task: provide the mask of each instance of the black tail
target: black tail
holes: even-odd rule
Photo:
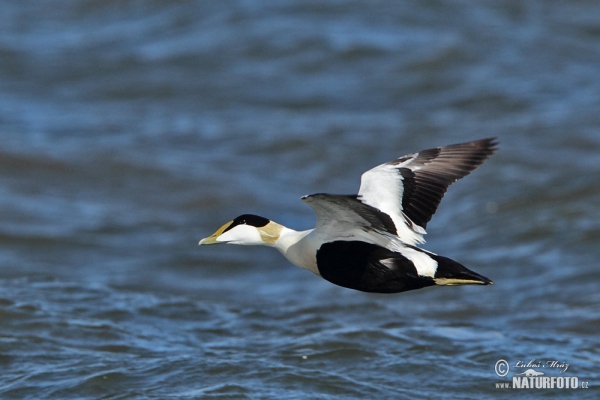
[[[460,285],[477,284],[486,285],[493,284],[492,280],[485,277],[472,271],[455,261],[445,257],[437,255],[430,255],[437,261],[438,265],[434,278],[435,285]]]

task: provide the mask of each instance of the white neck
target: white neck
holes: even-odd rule
[[[317,243],[314,242],[313,235],[309,235],[315,230],[296,231],[282,226],[282,230],[278,239],[273,246],[277,249],[292,263],[304,269],[306,269],[318,275],[320,275],[317,268],[316,259]]]

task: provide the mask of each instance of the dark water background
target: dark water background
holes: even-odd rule
[[[0,10],[0,399],[76,398],[486,398],[499,395],[598,398],[600,347],[600,2],[592,1],[249,1],[4,0]],[[396,295],[370,295],[336,287],[292,265],[271,249],[228,246],[198,248],[197,241],[240,213],[257,213],[299,230],[314,226],[314,214],[298,198],[312,192],[356,193],[360,174],[373,166],[419,149],[497,135],[502,149],[480,169],[451,188],[429,227],[427,248],[457,260],[496,282],[488,287],[433,288]],[[589,383],[590,390],[500,390],[494,386],[523,371],[514,364],[531,360],[569,363],[567,373],[545,367],[546,376],[575,376]],[[502,379],[493,372],[498,359],[508,360],[512,371]]]

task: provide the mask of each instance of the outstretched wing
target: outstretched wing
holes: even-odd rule
[[[362,175],[358,198],[361,202],[374,208],[389,216],[396,226],[398,236],[404,243],[413,244],[425,242],[422,235],[426,233],[425,229],[447,189],[451,184],[473,171],[495,152],[497,143],[494,138],[480,140],[430,149],[411,154],[373,168]]]

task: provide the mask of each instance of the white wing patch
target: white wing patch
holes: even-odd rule
[[[426,242],[423,237],[427,223],[435,212],[448,187],[457,180],[467,175],[475,169],[496,151],[496,140],[492,138],[429,149],[411,154],[373,168],[362,175],[358,198],[362,202],[375,208],[388,215],[395,225],[398,238],[404,243],[412,245]]]
[[[427,233],[423,228],[415,224],[403,215],[402,199],[404,192],[403,179],[398,169],[404,167],[417,157],[418,152],[404,157],[405,161],[394,165],[389,163],[383,164],[369,170],[362,174],[360,188],[358,194],[359,199],[364,203],[376,208],[389,215],[396,227],[398,237],[402,242],[413,245],[425,242],[423,235]]]

